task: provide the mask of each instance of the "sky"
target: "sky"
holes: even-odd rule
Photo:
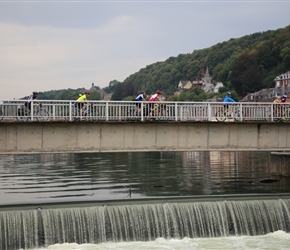
[[[86,1],[64,0],[29,0],[0,0],[0,100],[15,99],[30,95],[34,91],[40,92],[53,90],[85,88],[89,89],[93,83],[101,88],[107,87],[112,80],[124,81],[128,76],[137,72],[148,65],[197,50],[210,47],[218,43],[258,32],[283,28],[290,24],[290,0],[260,1],[249,0],[231,1],[220,1],[216,0],[208,1],[165,1],[151,0],[135,1],[107,0],[103,1],[91,0]]]

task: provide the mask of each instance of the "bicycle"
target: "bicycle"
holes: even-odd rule
[[[290,120],[290,118],[289,105],[277,104],[275,104],[273,110],[273,121],[278,122],[289,122]]]
[[[93,110],[93,104],[91,103],[79,103],[75,102],[72,107],[72,113],[73,119],[74,121],[87,120],[94,120],[95,118]],[[82,104],[84,105],[81,105]]]
[[[125,119],[136,120],[140,120],[143,111],[143,116],[148,116],[149,113],[148,108],[149,110],[148,104],[144,102],[143,104],[143,108],[141,102],[137,102],[132,105],[128,106],[127,113],[127,118]]]
[[[241,117],[244,117],[243,112],[240,112],[239,106],[233,105],[229,105],[229,107],[228,108],[224,107],[222,109],[218,110],[215,116],[217,121],[223,122],[224,121],[227,119],[234,119],[236,121],[241,121]]]
[[[48,121],[51,117],[50,113],[44,108],[42,104],[38,104],[34,106],[33,113],[33,118],[34,118],[38,121]],[[18,107],[17,115],[16,119],[19,120],[27,121],[31,119],[31,110],[29,109],[24,105],[19,108]]]

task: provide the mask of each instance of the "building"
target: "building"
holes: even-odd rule
[[[191,89],[193,85],[191,81],[185,81],[181,80],[178,85],[178,89],[181,90],[187,90]]]
[[[275,88],[271,88],[267,89],[263,89],[253,93],[250,93],[243,98],[242,101],[247,102],[267,102],[272,101],[278,96],[277,89]]]
[[[214,88],[214,87],[212,83],[212,78],[209,73],[208,67],[207,66],[205,75],[202,79],[203,82],[202,87],[206,93],[212,93]]]
[[[218,93],[218,89],[224,86],[222,82],[214,82],[212,81],[212,77],[210,76],[208,66],[206,69],[206,72],[202,80],[188,81],[190,80],[181,80],[178,85],[178,90],[181,91],[187,90],[198,87],[203,89],[206,93]]]
[[[282,74],[278,76],[274,79],[275,83],[275,88],[285,88],[290,87],[290,71],[287,72]]]
[[[278,76],[274,79],[275,84],[274,88],[263,89],[253,93],[250,93],[244,97],[242,101],[247,101],[252,102],[250,101],[263,102],[272,101],[276,98],[278,97],[278,98],[286,94],[289,98],[290,90],[290,71],[287,72],[282,74]]]

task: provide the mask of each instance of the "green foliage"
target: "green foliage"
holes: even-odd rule
[[[109,86],[102,89],[107,93],[113,93],[117,84],[120,83],[119,81],[115,80],[111,81],[110,80]]]
[[[42,92],[39,92],[37,99],[42,100],[76,100],[79,96],[81,94],[88,90],[81,88],[78,89],[70,89],[54,90]],[[99,100],[101,99],[101,95],[100,94],[97,90],[92,90],[94,91],[89,91],[90,93],[89,97],[88,95],[88,100]],[[28,97],[29,96],[25,97],[22,99],[27,99]]]
[[[112,97],[113,100],[122,100],[127,96],[134,96],[141,90],[145,91],[149,94],[155,93],[157,89],[161,90],[165,95],[170,96],[169,100],[189,100],[193,101],[211,98],[212,94],[189,92],[191,93],[184,93],[179,96],[173,95],[177,90],[179,81],[184,80],[188,80],[192,81],[203,77],[207,66],[213,79],[217,82],[221,82],[225,85],[225,89],[231,89],[236,92],[238,96],[242,97],[248,93],[252,92],[265,88],[274,86],[274,78],[278,75],[284,73],[289,70],[290,60],[290,24],[287,27],[273,31],[259,32],[236,39],[232,39],[201,50],[196,50],[189,54],[181,54],[176,57],[171,57],[163,62],[159,62],[149,65],[128,77],[123,82],[116,85]]]
[[[254,92],[262,88],[263,86],[261,77],[263,72],[262,71],[262,67],[258,62],[257,56],[249,53],[245,53],[239,57],[235,61],[232,66],[232,70],[229,78],[231,82],[231,84],[235,90],[239,95],[244,96],[248,94],[249,93]]]
[[[99,92],[97,91],[90,91],[90,95],[88,96],[88,100],[101,100],[101,96]]]
[[[115,90],[113,94],[111,99],[114,100],[122,100],[126,97],[129,96],[133,96],[137,95],[140,91],[137,90],[137,83],[136,85],[133,81],[129,81],[129,82],[120,83],[120,82],[115,85]]]
[[[123,101],[130,101],[134,100],[135,97],[133,96],[128,96],[124,98]]]

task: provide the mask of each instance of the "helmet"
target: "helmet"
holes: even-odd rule
[[[232,93],[231,92],[227,92],[227,95],[231,95]]]
[[[34,91],[33,94],[38,94],[38,92]]]
[[[155,92],[158,94],[162,93],[158,90]]]
[[[283,98],[287,98],[287,95],[283,95]]]

